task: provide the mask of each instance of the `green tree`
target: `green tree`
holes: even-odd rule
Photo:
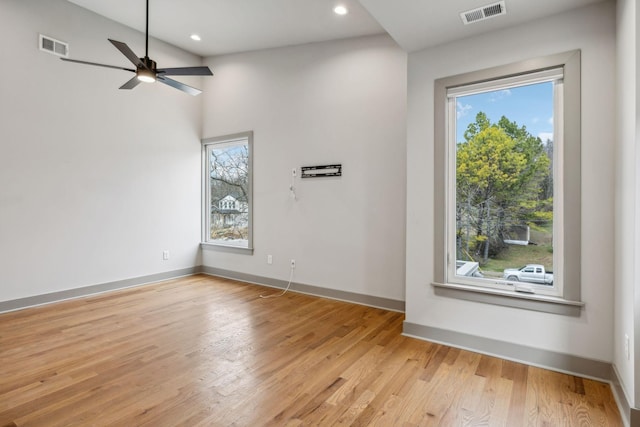
[[[491,125],[490,121],[484,112],[479,112],[476,116],[476,123],[470,123],[467,128],[464,134],[465,141],[472,140],[475,135],[489,127]]]
[[[456,194],[457,198],[456,213],[457,217],[458,249],[469,254],[473,252],[486,262],[490,254],[499,252],[504,246],[504,241],[509,227],[533,221],[548,220],[549,215],[542,215],[540,210],[549,209],[549,203],[543,203],[542,183],[549,178],[549,159],[540,139],[529,134],[524,126],[520,127],[503,116],[497,124],[492,124],[484,113],[480,112],[476,117],[476,121],[468,126],[464,134],[465,141],[458,143],[456,158]]]

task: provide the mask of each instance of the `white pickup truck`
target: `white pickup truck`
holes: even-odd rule
[[[518,282],[524,282],[548,285],[553,285],[553,273],[545,271],[545,267],[543,265],[535,264],[530,264],[518,269],[505,269],[503,273],[503,278],[509,281]]]

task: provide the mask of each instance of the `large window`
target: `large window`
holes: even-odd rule
[[[252,249],[252,132],[207,139],[203,140],[203,204],[204,208],[203,219],[203,239],[205,243],[238,248]]]
[[[436,84],[436,201],[436,286],[521,298],[575,304],[580,296],[580,97],[579,51],[524,62],[438,80]]]

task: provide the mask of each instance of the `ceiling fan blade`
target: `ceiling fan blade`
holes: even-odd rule
[[[199,95],[202,91],[172,79],[166,77],[162,77],[158,76],[157,81],[180,90],[184,92],[194,96]]]
[[[209,67],[205,66],[198,66],[196,67],[186,67],[170,68],[158,69],[157,72],[159,73],[163,73],[163,75],[172,76],[182,75],[183,76],[212,76],[213,74]]]
[[[66,58],[59,58],[64,61],[78,63],[88,65],[104,67],[109,68],[117,69],[134,72],[137,71],[134,69],[126,68],[118,66],[114,66],[105,64],[91,62]]]
[[[118,89],[132,89],[138,85],[141,82],[136,75],[133,78],[128,81],[123,85]]]
[[[108,39],[112,44],[132,62],[136,67],[143,68],[147,68],[141,60],[125,43],[117,41],[110,39]]]

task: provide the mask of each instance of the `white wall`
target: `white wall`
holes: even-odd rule
[[[620,0],[617,4],[617,115],[616,128],[618,132],[616,139],[617,143],[616,170],[616,266],[615,319],[614,348],[613,361],[630,404],[634,403],[634,337],[639,331],[634,331],[634,289],[638,284],[640,245],[637,214],[638,210],[637,205],[640,201],[640,187],[637,182],[640,177],[639,170],[640,152],[636,149],[637,99],[637,89],[636,62],[637,58],[636,27],[637,13],[635,0]],[[625,333],[630,339],[631,358],[627,359],[624,341]]]
[[[297,259],[294,282],[404,301],[406,86],[406,55],[387,35],[352,39],[215,57],[206,60],[216,76],[205,84],[203,138],[254,130],[254,255],[246,255],[204,249],[203,262],[206,266],[283,280],[289,278],[289,258]],[[342,163],[343,177],[296,180],[297,202],[291,198],[289,192],[292,167]],[[273,254],[273,265],[266,265],[267,254]]]
[[[406,318],[407,322],[604,361],[612,361],[614,233],[613,222],[614,147],[615,6],[608,2],[551,17],[514,28],[495,32],[409,54],[408,84],[407,209],[407,263]],[[433,229],[434,205],[433,152],[434,148],[433,127],[434,108],[433,89],[435,79],[565,51],[582,49],[582,272],[582,298],[587,307],[579,318],[517,309],[436,296],[430,283],[433,279]]]
[[[121,91],[117,88],[134,75],[124,71],[67,63],[38,49],[38,32],[68,42],[72,58],[131,67],[130,63],[107,41],[108,37],[128,43],[133,50],[144,55],[144,35],[61,0],[3,0],[0,4],[0,29],[2,68],[0,85],[0,294],[2,301],[130,278],[199,265],[198,244],[199,240],[201,99],[195,98],[163,85],[141,85],[132,91]],[[200,64],[202,59],[151,39],[150,55],[164,67]],[[163,249],[171,250],[171,260],[162,261]]]

